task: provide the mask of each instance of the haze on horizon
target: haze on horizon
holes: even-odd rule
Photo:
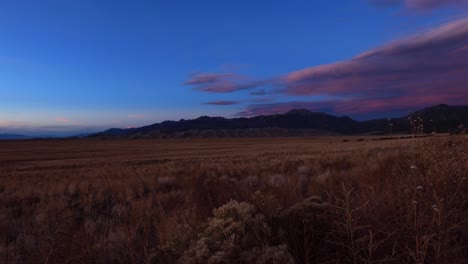
[[[403,115],[409,111],[438,104],[468,105],[468,0],[380,0],[306,1],[229,1],[101,1],[19,0],[0,1],[0,132],[33,135],[67,135],[98,131],[112,127],[135,127],[170,119],[193,118],[203,115],[232,117],[280,113],[299,108],[339,115],[348,115],[358,120]]]

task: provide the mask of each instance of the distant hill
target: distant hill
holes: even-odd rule
[[[71,136],[65,137],[68,138],[85,138],[90,136],[91,135],[96,134],[94,133],[79,133],[81,134],[76,134]]]
[[[0,140],[7,140],[24,139],[29,139],[32,137],[24,136],[26,135],[14,134],[0,134]]]
[[[339,117],[320,112],[313,112],[302,109],[292,110],[283,114],[263,115],[247,118],[229,118],[203,116],[191,120],[167,121],[137,128],[124,129],[114,128],[92,135],[89,137],[108,138],[188,138],[193,137],[200,138],[223,137],[253,137],[298,136],[345,134],[374,134],[397,133],[410,133],[410,119],[422,118],[423,129],[425,133],[454,131],[461,125],[468,126],[468,106],[458,106],[438,105],[433,107],[426,108],[403,117],[390,119],[378,119],[359,122],[346,116]]]
[[[43,135],[31,135],[13,134],[0,134],[0,140],[15,140],[34,139],[46,139],[61,138],[57,136]],[[87,134],[87,136],[89,135],[91,134]]]
[[[453,132],[457,131],[458,127],[462,125],[466,128],[468,125],[468,106],[451,106],[443,104],[442,104],[426,108],[412,113],[408,115],[398,118],[372,120],[361,122],[359,126],[358,132],[364,133],[368,131],[380,131],[397,133],[410,132],[410,119],[414,120],[421,118],[424,132],[429,133],[436,132],[440,133]]]

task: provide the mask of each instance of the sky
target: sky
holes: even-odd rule
[[[98,0],[0,0],[0,133],[17,133],[31,135],[69,135],[99,131],[114,127],[124,128],[141,126],[163,121],[194,118],[202,115],[232,117],[280,113],[297,108],[302,108],[341,116],[346,115],[358,120],[400,116],[421,108],[438,104],[468,105],[468,0],[378,0],[254,1],[240,0],[234,1],[204,0],[196,1],[156,0],[114,1]]]

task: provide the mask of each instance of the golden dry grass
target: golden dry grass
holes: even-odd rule
[[[178,259],[186,263],[205,263],[207,256],[193,257],[200,239],[220,239],[216,234],[206,233],[212,222],[213,210],[232,200],[239,201],[256,215],[268,226],[259,238],[243,241],[244,246],[231,243],[228,250],[223,244],[224,258],[209,259],[213,263],[243,263],[236,254],[252,246],[259,256],[263,249],[266,257],[280,249],[293,257],[295,263],[466,263],[468,259],[468,183],[468,138],[462,135],[419,139],[376,140],[351,137],[242,139],[132,140],[50,140],[0,142],[0,263],[175,263]],[[322,207],[313,209],[307,203],[310,196],[317,196]],[[273,263],[271,259],[263,258],[262,263]],[[241,254],[244,261],[253,257]],[[221,250],[211,245],[209,250]]]

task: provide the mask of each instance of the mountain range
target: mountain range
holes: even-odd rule
[[[14,140],[35,139],[47,139],[68,138],[84,138],[89,136],[90,135],[95,134],[93,133],[86,133],[76,134],[71,136],[45,135],[24,135],[22,134],[0,133],[0,140]]]
[[[454,132],[468,126],[468,106],[451,106],[443,104],[420,110],[399,118],[370,120],[366,121],[357,121],[345,116],[339,117],[321,112],[313,112],[302,109],[292,110],[283,114],[263,115],[247,118],[231,118],[202,116],[191,120],[167,121],[137,128],[122,129],[114,128],[89,136],[95,138],[203,138],[246,137],[271,137],[294,136],[329,135],[346,134],[375,134],[408,133],[417,126],[420,132],[427,133],[437,132],[439,133]]]
[[[0,140],[10,140],[25,139],[29,139],[33,137],[31,137],[19,134],[0,134]]]

